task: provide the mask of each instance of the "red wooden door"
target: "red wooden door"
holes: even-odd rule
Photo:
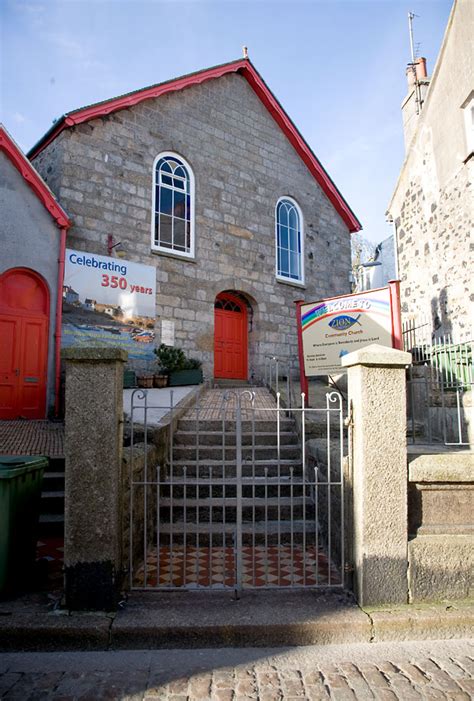
[[[14,269],[6,272],[0,278],[0,419],[11,419],[20,418],[39,419],[45,417],[46,405],[49,311],[49,294],[46,284],[38,274],[25,269]]]
[[[222,293],[217,298],[215,304],[214,358],[214,374],[215,378],[238,379],[247,379],[247,312],[245,304],[238,298],[228,293]]]

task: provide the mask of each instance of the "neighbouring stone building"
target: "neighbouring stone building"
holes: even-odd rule
[[[4,127],[0,124],[0,390],[0,419],[43,419],[59,407],[59,345],[61,322],[62,280],[66,234],[70,221],[50,190]]]
[[[425,59],[419,59],[407,69],[409,92],[402,106],[405,133],[406,157],[387,213],[395,224],[398,258],[398,271],[401,282],[402,318],[429,319],[432,339],[451,333],[454,341],[472,340],[473,320],[473,253],[474,199],[473,194],[474,160],[474,3],[470,0],[455,0],[432,78],[427,78]]]
[[[68,247],[105,255],[110,235],[120,244],[127,259],[157,267],[157,310],[156,333],[159,342],[163,322],[174,325],[175,344],[203,361],[206,376],[248,380],[262,374],[266,356],[296,357],[295,299],[309,300],[350,292],[350,232],[359,230],[361,225],[313,153],[248,59],[241,59],[78,110],[63,116],[31,151],[29,156],[71,216],[73,225],[68,235]]]

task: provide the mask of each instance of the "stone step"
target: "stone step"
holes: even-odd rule
[[[60,472],[48,471],[43,474],[43,483],[42,487],[43,491],[64,491],[64,473]]]
[[[236,442],[236,431],[226,431],[224,435],[222,431],[207,431],[205,432],[199,432],[199,445],[215,446],[222,446],[224,442],[226,446],[235,446]],[[269,432],[260,431],[255,433],[247,432],[242,434],[242,445],[245,446],[254,444],[259,446],[276,445],[277,441],[277,435],[276,430]],[[173,436],[174,445],[179,446],[196,446],[196,431],[183,431],[179,430]],[[280,431],[280,445],[291,445],[298,444],[299,440],[298,435],[293,431]]]
[[[43,513],[39,515],[38,538],[39,539],[49,536],[61,536],[64,532],[64,513]]]
[[[186,522],[198,523],[217,523],[222,525],[227,522],[235,522],[237,515],[236,499],[225,499],[225,506],[222,499],[215,498],[210,500],[201,499],[197,500],[181,499],[162,499],[159,503],[159,517],[161,522],[178,522],[183,521],[186,514]],[[310,498],[300,496],[292,498],[288,497],[281,497],[279,501],[276,496],[266,499],[262,497],[254,500],[242,499],[242,518],[244,522],[252,522],[256,524],[267,521],[288,521],[296,519],[314,520],[314,506]],[[210,507],[214,501],[215,505]]]
[[[179,462],[189,460],[198,461],[223,461],[227,462],[236,460],[237,447],[207,446],[192,447],[182,446],[173,446],[173,456],[174,460]],[[255,460],[257,462],[263,459],[276,461],[278,458],[278,448],[275,446],[242,446],[242,459],[245,461]],[[299,446],[295,445],[280,445],[280,458],[283,460],[295,460],[300,458],[301,452]]]
[[[41,496],[40,511],[44,514],[64,514],[64,491],[59,490],[49,491],[44,491],[43,489]]]
[[[209,432],[236,432],[236,424],[235,420],[207,419],[207,420],[198,420],[200,433]],[[276,411],[270,419],[257,419],[253,422],[247,419],[242,421],[242,433],[251,433],[253,425],[256,433],[264,433],[275,432],[277,426]],[[196,418],[187,418],[179,420],[178,427],[178,431],[183,432],[196,432]],[[280,431],[286,432],[290,432],[294,431],[295,425],[293,420],[286,418],[284,411],[280,411]]]
[[[242,523],[242,537],[244,544],[261,544],[268,540],[269,544],[286,543],[315,542],[317,538],[318,528],[313,520],[298,520],[289,521],[279,521],[275,520],[255,522],[251,521]],[[181,521],[173,523],[161,523],[158,532],[160,544],[164,546],[163,537],[173,538],[173,544],[178,544],[186,538],[190,538],[190,543],[193,536],[199,538],[200,545],[204,545],[211,536],[217,540],[221,536],[236,534],[237,526],[236,522],[218,523],[206,523],[205,525],[193,523],[185,523]]]

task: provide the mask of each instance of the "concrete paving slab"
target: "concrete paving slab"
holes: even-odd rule
[[[152,389],[142,390],[147,392],[147,423],[151,426],[156,426],[170,411],[171,404],[175,409],[179,403],[195,391],[196,385],[188,386],[158,389],[156,388]],[[128,389],[124,389],[123,396],[123,403],[124,413],[130,417],[131,413],[131,407],[132,393],[136,391],[134,402],[134,421],[140,424],[144,423],[144,410],[139,407],[144,407],[145,399],[141,394],[141,390]]]
[[[452,603],[448,602],[435,605],[417,605],[413,604],[395,608],[390,610],[364,609],[371,619],[373,627],[373,638],[375,642],[388,641],[442,639],[463,638],[474,638],[474,609],[472,601],[457,601]]]
[[[215,592],[192,592],[180,594],[166,593],[154,593],[134,594],[123,611],[118,613],[113,625],[112,648],[161,648],[182,647],[193,648],[202,646],[213,647],[303,645],[369,641],[371,634],[370,620],[346,593],[322,593],[314,591],[288,591],[268,592],[245,592],[240,600],[234,600],[231,593]]]

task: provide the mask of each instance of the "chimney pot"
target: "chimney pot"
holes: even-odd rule
[[[413,88],[415,81],[415,75],[417,81],[427,78],[426,59],[427,58],[421,57],[416,59],[414,64],[408,64],[406,72],[408,85],[409,89]]]

